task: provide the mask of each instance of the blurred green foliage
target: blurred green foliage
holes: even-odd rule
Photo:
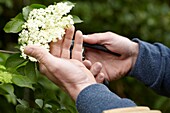
[[[80,29],[84,34],[99,32],[111,31],[127,37],[131,39],[132,38],[136,37],[151,43],[155,42],[159,42],[164,44],[170,48],[170,1],[168,0],[123,0],[70,0],[71,2],[75,2],[77,6],[73,9],[72,13],[80,17],[84,22],[76,25],[76,29]],[[170,99],[166,97],[160,96],[156,94],[151,90],[145,87],[143,84],[132,78],[127,77],[120,80],[112,82],[110,85],[112,91],[116,92],[119,96],[129,98],[136,102],[139,105],[148,106],[152,109],[160,109],[164,113],[170,113]],[[8,34],[4,33],[3,28],[6,23],[13,17],[20,12],[23,6],[29,5],[33,3],[40,3],[46,5],[53,4],[53,2],[59,2],[59,0],[0,0],[0,48],[7,50],[14,50],[15,45],[17,45],[17,38],[18,38],[17,34]],[[0,113],[15,113],[15,105],[10,103],[2,96],[0,96]],[[62,104],[68,106],[75,104],[71,100],[65,93],[58,89],[57,88],[56,93]],[[6,59],[8,55],[0,53],[0,64],[4,64]],[[28,91],[18,89],[15,93],[22,96]],[[43,90],[49,91],[51,87],[47,85],[44,85],[49,87]],[[49,96],[53,96],[49,94],[44,94]],[[41,84],[47,83],[46,81]],[[37,101],[41,103],[41,100]],[[42,92],[44,91],[38,90]]]

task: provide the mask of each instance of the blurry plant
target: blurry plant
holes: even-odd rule
[[[6,59],[4,59],[5,63],[4,65],[0,65],[0,95],[4,96],[7,99],[8,103],[12,103],[15,108],[14,112],[19,113],[27,112],[25,113],[53,113],[55,112],[64,113],[68,112],[73,113],[77,112],[74,104],[71,99],[65,94],[61,90],[38,71],[38,67],[36,62],[30,62],[35,61],[27,57],[21,57],[21,51],[11,55]],[[72,17],[72,15],[67,16],[66,14],[70,12],[70,11],[74,5],[70,2],[65,2],[63,3],[58,3],[50,6],[49,9],[45,6],[40,4],[34,4],[23,8],[22,13],[20,13],[5,25],[4,30],[7,33],[22,33],[23,29],[28,32],[32,31],[29,28],[29,27],[40,34],[42,33],[38,31],[46,30],[49,31],[49,36],[57,35],[54,40],[53,37],[46,40],[45,37],[48,33],[47,31],[45,35],[41,36],[38,40],[44,43],[36,41],[37,36],[32,33],[26,35],[29,37],[25,37],[25,33],[20,35],[19,42],[26,45],[33,44],[37,45],[38,43],[42,44],[41,47],[45,43],[49,43],[52,41],[57,41],[57,38],[62,38],[65,32],[66,28],[73,24],[83,22],[76,16]],[[34,23],[35,16],[39,16],[36,18],[40,19],[39,17],[42,16],[42,11],[47,12],[52,20],[54,17],[53,23],[53,28],[55,31],[50,32],[52,25],[49,24],[50,20],[47,18],[42,18],[41,22],[37,20]],[[37,15],[33,14],[34,15],[32,20],[30,20],[32,13],[31,12],[35,13],[37,10]],[[33,22],[29,25],[27,20]],[[64,102],[65,98],[67,98],[67,102]],[[42,24],[37,24],[37,21],[41,23]],[[21,37],[26,39],[22,39],[22,43],[21,42]],[[6,112],[2,108],[2,112]],[[45,17],[48,15],[45,13]],[[41,29],[37,29],[35,28],[43,28]],[[31,38],[33,40],[27,40]],[[39,10],[41,13],[38,14]],[[61,30],[56,30],[56,28]],[[58,35],[55,32],[56,32],[60,35]],[[62,98],[60,98],[61,96],[62,94]]]
[[[1,0],[0,3],[0,16],[4,10],[3,11],[3,6],[7,7],[8,8],[12,8],[13,6],[13,1],[11,0]]]
[[[72,13],[77,15],[85,21],[81,24],[77,24],[75,29],[80,29],[86,34],[90,33],[99,32],[112,31],[130,38],[136,37],[144,40],[150,42],[154,42],[158,41],[170,47],[170,26],[169,28],[170,20],[170,14],[169,16],[170,8],[170,4],[169,0],[122,0],[69,0],[76,3],[76,7],[74,8]],[[156,109],[160,109],[164,113],[170,113],[170,99],[157,95],[152,91],[145,87],[145,86],[134,79],[127,77],[117,81],[113,81],[113,84],[111,84],[112,90],[122,97],[129,98],[133,100],[139,105],[145,105],[151,108]],[[35,101],[37,99],[42,99],[43,96],[47,98],[54,97],[58,99],[58,105],[56,101],[50,102],[61,108],[67,108],[72,109],[71,105],[75,108],[73,103],[68,97],[65,93],[60,90],[45,78],[40,75],[38,81],[39,81],[38,85],[39,86],[35,85],[37,90],[33,91],[28,88],[22,88],[17,86],[13,84],[15,91],[14,93],[22,100],[29,102],[30,108],[34,108],[38,106]],[[13,16],[24,6],[31,4],[38,3],[46,5],[46,6],[54,2],[58,2],[61,0],[0,0],[0,6],[5,12],[2,17],[1,15],[0,22],[2,28],[8,19]],[[11,104],[7,102],[5,97],[0,95],[0,105],[1,109],[0,112],[5,113],[11,113],[16,112],[15,109],[16,105]],[[6,35],[1,34],[1,38],[5,39],[0,46],[1,48],[8,49],[12,47],[10,42],[14,43],[15,38],[17,40],[18,36],[11,34]],[[9,55],[7,54],[0,53],[0,64],[3,65],[5,64],[6,60]],[[3,9],[7,1],[11,1],[11,5],[13,2],[15,7],[14,9]],[[24,67],[16,70],[25,70]],[[43,98],[43,105],[46,105]],[[16,104],[19,104],[18,100]],[[65,107],[61,106],[65,105]]]

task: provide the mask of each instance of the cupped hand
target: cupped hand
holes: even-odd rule
[[[101,64],[94,63],[96,64],[92,65],[88,63],[90,62],[85,60],[83,65],[82,58],[82,46],[83,40],[81,31],[77,31],[75,35],[74,45],[71,56],[70,53],[70,48],[72,41],[74,33],[74,27],[72,27],[66,30],[66,35],[62,38],[64,39],[57,41],[59,42],[52,42],[50,45],[50,53],[45,49],[43,47],[35,46],[28,46],[26,47],[24,52],[28,55],[33,57],[37,59],[39,62],[40,71],[43,73],[52,81],[65,91],[75,100],[80,92],[86,87],[88,87],[88,86],[96,83],[96,81],[93,75],[94,74],[98,75],[96,74],[100,73],[101,68]],[[85,64],[87,65],[85,67],[84,63]],[[88,66],[89,65],[89,69],[87,68]]]

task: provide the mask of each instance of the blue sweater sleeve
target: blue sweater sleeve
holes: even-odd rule
[[[147,86],[151,88],[157,92],[158,93],[166,96],[170,96],[170,58],[170,49],[167,47],[159,43],[156,43],[152,44],[142,41],[138,39],[134,39],[132,40],[139,43],[139,52],[138,57],[136,63],[134,67],[131,71],[130,74],[131,76],[136,78]]]
[[[80,93],[77,98],[76,102],[76,106],[79,113],[102,113],[102,111],[115,108],[128,107],[132,106],[136,106],[136,104],[132,101],[128,99],[123,99],[119,97],[108,89],[105,85],[101,84],[95,84],[87,87],[82,91]]]

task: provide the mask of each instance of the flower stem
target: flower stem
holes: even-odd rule
[[[4,50],[0,50],[0,53],[4,53],[11,54],[19,53],[20,52],[10,51]]]

